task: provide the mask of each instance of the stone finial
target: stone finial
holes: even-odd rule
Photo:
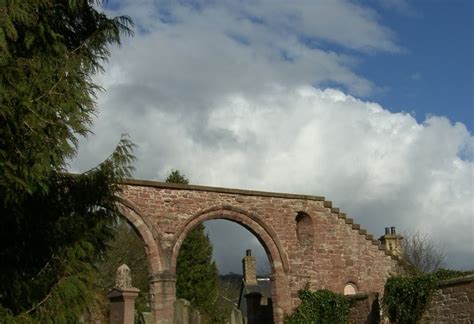
[[[117,268],[115,286],[113,287],[120,289],[132,288],[132,284],[131,273],[130,268],[125,264],[123,264]]]

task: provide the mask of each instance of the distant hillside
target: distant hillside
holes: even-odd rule
[[[230,273],[223,275],[219,275],[219,293],[221,297],[230,302],[236,305],[238,303],[243,276],[240,274]]]

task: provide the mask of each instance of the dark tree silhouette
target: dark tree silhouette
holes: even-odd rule
[[[86,173],[74,176],[65,173],[67,160],[75,156],[78,142],[77,135],[87,135],[96,110],[94,99],[98,86],[92,82],[92,76],[101,69],[103,63],[109,56],[109,46],[119,44],[121,33],[130,34],[131,21],[126,17],[110,18],[97,10],[97,1],[41,0],[12,0],[0,2],[0,211],[0,235],[2,242],[0,249],[0,323],[56,323],[77,322],[78,318],[95,298],[93,262],[105,251],[106,243],[112,235],[111,227],[118,214],[116,205],[122,179],[130,176],[133,144],[126,138],[122,139],[113,154],[103,163]]]

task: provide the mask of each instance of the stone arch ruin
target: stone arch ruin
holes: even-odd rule
[[[212,219],[226,219],[240,224],[250,230],[262,243],[270,260],[272,271],[272,291],[274,323],[283,323],[284,316],[290,313],[299,303],[297,291],[309,285],[310,289],[329,289],[343,294],[348,281],[356,283],[359,292],[382,292],[386,277],[401,270],[401,261],[364,230],[322,197],[176,184],[137,180],[128,180],[123,185],[121,212],[143,240],[149,264],[151,303],[151,308],[157,323],[173,323],[173,304],[175,300],[175,284],[176,262],[180,247],[188,232],[199,223]]]

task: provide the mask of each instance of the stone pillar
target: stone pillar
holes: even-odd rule
[[[152,296],[151,305],[152,311],[154,315],[155,321],[156,324],[172,324],[174,320],[174,303],[176,299],[175,282],[175,274],[168,272],[164,272],[159,274],[155,275],[151,279],[150,287]]]
[[[281,274],[275,274],[270,277],[272,289],[272,297],[274,321],[275,324],[280,324],[284,323],[284,316],[292,313],[292,304],[291,291],[289,283],[289,279],[284,274],[280,273]]]
[[[109,322],[112,324],[134,324],[134,314],[135,310],[134,306],[134,302],[140,290],[136,288],[132,287],[130,270],[127,265],[123,264],[117,270],[116,282],[115,286],[108,295],[110,302],[110,315]]]
[[[134,301],[138,295],[139,291],[137,288],[119,289],[114,288],[108,295],[110,302],[110,324],[134,324],[134,313],[135,309],[134,305]]]

